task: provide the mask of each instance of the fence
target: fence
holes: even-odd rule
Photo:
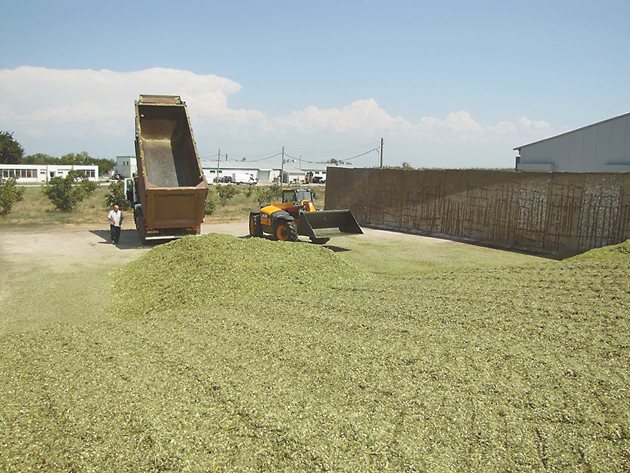
[[[565,255],[623,241],[630,238],[630,173],[518,173],[502,171],[457,170],[345,169],[341,168],[329,168],[327,172],[326,208],[350,208],[361,225],[464,239],[504,248],[527,250],[550,254]]]

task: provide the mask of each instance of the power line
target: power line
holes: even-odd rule
[[[365,155],[370,153],[374,151],[378,151],[378,147],[377,149],[376,147],[362,153],[349,158],[344,158],[343,161],[348,161]]]
[[[264,158],[262,157],[267,157],[267,156],[272,154],[274,152],[272,151],[267,151],[269,152],[262,153],[255,155],[251,155],[250,158],[255,159]]]
[[[280,152],[255,159],[246,159],[246,163],[254,163],[272,159],[279,156],[287,157],[300,162],[312,164],[330,164],[330,160],[334,159],[341,162],[350,161],[361,157],[373,152],[379,152],[379,147],[375,147],[368,150],[349,157],[339,158],[331,158],[327,160],[309,160],[302,157],[299,158],[286,152]],[[223,155],[220,151],[215,155],[217,159],[217,163],[223,158],[227,161],[228,154]],[[304,154],[310,153],[312,154],[321,153],[323,154],[327,152],[304,152]],[[213,158],[208,157],[206,158],[202,158],[202,160],[208,160]],[[243,162],[239,158],[234,161]]]
[[[367,142],[366,144],[354,145],[346,147],[341,148],[329,149],[325,149],[314,151],[301,151],[297,154],[308,155],[313,155],[322,154],[326,155],[346,153],[351,153],[360,150],[364,149],[372,144]]]
[[[224,154],[218,153],[214,155],[209,157],[202,157],[201,160],[203,161],[207,161],[215,159],[215,157],[219,159],[223,159],[228,162],[228,153]],[[250,160],[252,159],[246,159],[246,162],[257,162],[262,161],[276,157],[280,155],[281,155],[281,153],[277,153],[272,155],[263,157],[258,159]],[[242,162],[242,159],[237,158],[233,158],[232,161]]]
[[[273,155],[267,156],[259,159],[251,160],[247,160],[247,162],[257,162],[267,160],[281,155],[282,153],[280,152]]]
[[[379,151],[378,150],[377,146],[368,150],[350,157],[340,158],[341,159],[333,158],[339,161],[349,161],[363,156],[375,151]],[[307,163],[314,164],[329,164],[330,160],[324,161],[315,161],[304,159],[302,157],[302,161]],[[284,155],[294,159],[299,159],[287,153]]]

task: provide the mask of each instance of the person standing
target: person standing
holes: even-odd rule
[[[120,236],[121,229],[121,225],[123,220],[123,215],[118,205],[114,205],[112,209],[109,212],[107,217],[110,224],[110,228],[111,240],[113,244],[118,244]]]

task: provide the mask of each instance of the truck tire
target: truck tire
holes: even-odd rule
[[[141,244],[144,245],[146,244],[146,229],[143,214],[141,211],[135,214],[135,222],[138,235]]]
[[[251,213],[249,219],[249,233],[251,237],[262,237],[263,233],[262,226],[260,220],[260,214]]]
[[[298,235],[296,226],[294,221],[281,220],[277,222],[274,231],[274,239],[282,241],[292,241],[294,242],[298,240]]]

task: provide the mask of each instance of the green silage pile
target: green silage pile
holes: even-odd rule
[[[630,257],[630,240],[627,240],[618,244],[605,246],[600,248],[593,249],[568,259],[569,261],[573,261],[580,262],[578,261],[599,260],[612,260],[627,261],[628,257]]]
[[[199,237],[187,237],[155,248],[137,260],[119,269],[112,275],[115,300],[113,311],[116,316],[131,317],[177,309],[188,309],[218,304],[225,306],[237,306],[253,297],[259,304],[265,307],[279,299],[283,301],[282,311],[288,305],[298,310],[307,295],[338,285],[348,285],[366,274],[325,247],[310,244],[275,241],[260,238],[244,239],[226,235],[210,234]]]
[[[627,471],[630,448],[630,290],[630,255],[621,252],[614,258],[535,262],[514,266],[438,267],[413,273],[368,275],[370,259],[358,269],[347,263],[344,255],[310,245],[208,235],[163,245],[115,273],[119,313],[144,316],[64,325],[25,334],[0,337],[0,471],[332,471],[336,472],[393,471]]]

